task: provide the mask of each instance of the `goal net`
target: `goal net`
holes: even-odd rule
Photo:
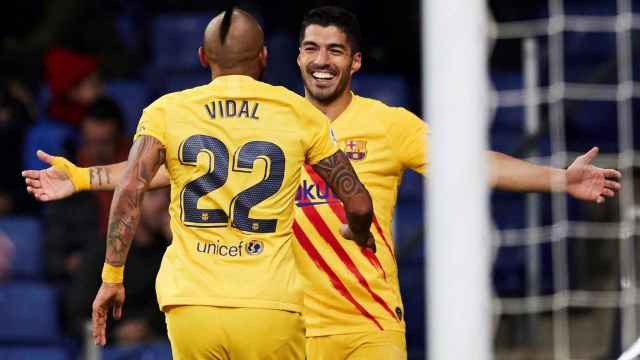
[[[494,354],[496,359],[615,359],[638,338],[638,253],[636,224],[640,210],[635,193],[640,144],[640,88],[636,79],[640,78],[640,5],[629,0],[550,0],[524,2],[521,6],[502,1],[490,1],[491,22],[489,36],[493,44],[489,62],[490,73],[495,90],[492,103],[494,110],[489,137],[492,148],[538,163],[566,168],[573,159],[596,145],[602,150],[595,165],[616,168],[623,172],[623,188],[616,199],[601,205],[580,203],[563,194],[544,195],[492,194],[491,206],[494,223],[495,262],[493,268]]]

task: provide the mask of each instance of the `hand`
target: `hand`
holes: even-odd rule
[[[75,193],[75,188],[68,174],[65,167],[52,166],[44,170],[26,170],[21,173],[24,178],[27,185],[27,191],[33,195],[38,201],[47,202],[65,198]],[[38,149],[37,155],[40,160],[50,165],[53,165],[54,157]]]
[[[357,236],[353,233],[348,224],[341,224],[339,231],[341,236],[348,240],[352,240],[356,242],[359,246],[364,247],[371,249],[375,253],[376,251],[375,239],[370,232],[363,236]]]
[[[125,290],[123,284],[111,284],[103,282],[94,300],[92,307],[92,334],[96,345],[104,346],[106,343],[106,327],[109,310],[112,310],[113,319],[119,320],[122,315],[122,311],[125,298]]]
[[[588,152],[577,158],[569,167],[566,171],[566,186],[567,192],[577,199],[599,203],[603,203],[606,197],[614,197],[621,186],[618,179],[622,177],[619,171],[612,169],[605,169],[599,168],[591,164],[593,160],[597,155],[599,151],[598,147],[594,147]]]

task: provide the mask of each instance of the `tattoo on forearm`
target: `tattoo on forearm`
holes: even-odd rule
[[[115,266],[124,265],[133,238],[140,219],[140,205],[144,194],[157,170],[165,162],[165,150],[162,144],[152,137],[148,136],[141,136],[134,144],[129,154],[128,167],[123,179],[117,186],[111,208],[107,238],[107,245],[106,258],[107,262]],[[105,177],[110,181],[110,175]]]
[[[314,170],[329,184],[339,198],[349,197],[365,191],[350,163],[342,151],[339,151],[335,154],[325,159],[324,159],[314,166]]]
[[[89,168],[90,176],[90,184],[92,188],[96,187],[100,187],[104,185],[111,185],[111,172],[110,168],[99,166]]]

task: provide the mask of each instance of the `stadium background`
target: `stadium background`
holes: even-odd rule
[[[537,162],[566,166],[567,160],[597,144],[603,152],[599,164],[620,168],[626,174],[620,200],[599,206],[581,204],[562,196],[492,193],[492,218],[495,224],[496,257],[493,274],[496,320],[495,357],[507,359],[612,359],[637,333],[636,261],[635,152],[640,146],[636,79],[640,78],[640,63],[634,60],[640,51],[638,34],[640,1],[590,0],[511,1],[495,0],[489,3],[495,25],[489,71],[495,88],[495,114],[489,131],[491,148],[520,157],[532,157]],[[208,82],[208,73],[199,66],[195,51],[200,44],[203,27],[225,4],[215,1],[101,1],[63,0],[10,2],[2,5],[0,31],[0,149],[3,161],[0,189],[0,277],[0,359],[65,359],[82,353],[82,338],[69,336],[65,329],[65,295],[75,296],[51,276],[47,262],[51,228],[48,208],[27,199],[19,174],[38,144],[27,141],[34,131],[51,138],[56,132],[42,125],[52,98],[46,75],[46,56],[52,48],[65,48],[96,57],[105,91],[121,108],[127,134],[131,134],[143,106],[164,93]],[[320,5],[337,4],[350,9],[359,17],[364,35],[364,67],[355,77],[355,92],[421,113],[419,2],[240,1],[236,4],[258,15],[265,28],[270,63],[264,80],[303,92],[295,61],[299,24],[306,10]],[[399,268],[406,313],[409,356],[413,359],[425,358],[422,179],[414,174],[407,174],[400,190],[395,227]],[[107,349],[103,354],[105,359],[167,358],[167,344],[156,343]],[[539,70],[534,93],[526,92],[523,47],[524,38],[531,38],[538,50],[531,58]],[[526,103],[533,96],[539,116],[533,129],[526,122]],[[64,146],[67,156],[75,159],[77,146],[72,143]]]

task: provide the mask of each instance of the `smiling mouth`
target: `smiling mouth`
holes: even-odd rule
[[[332,80],[334,79],[336,75],[332,73],[320,71],[314,71],[316,72],[312,72],[311,75],[315,80],[323,81],[327,81]]]

